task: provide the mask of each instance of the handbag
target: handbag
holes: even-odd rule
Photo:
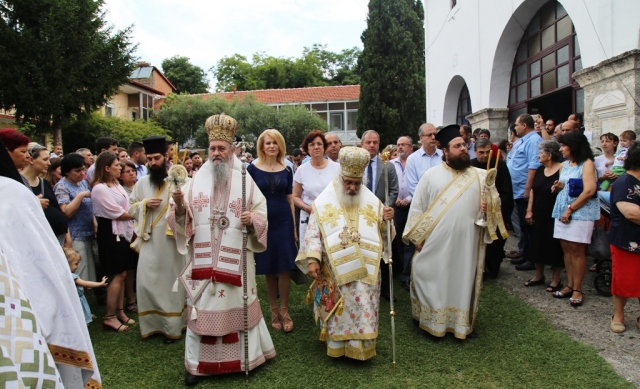
[[[584,189],[583,186],[583,180],[580,178],[570,178],[567,183],[568,189],[568,193],[569,197],[573,197],[574,198],[580,196]],[[592,198],[596,198],[597,196],[597,191],[590,197]]]

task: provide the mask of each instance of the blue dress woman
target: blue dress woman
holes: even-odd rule
[[[293,331],[293,322],[288,311],[288,303],[290,287],[290,271],[297,269],[294,263],[297,252],[296,243],[297,238],[294,226],[295,218],[292,195],[293,175],[291,170],[284,163],[284,138],[277,130],[269,129],[263,132],[258,139],[257,146],[259,158],[256,163],[249,166],[247,170],[264,195],[267,201],[267,214],[268,222],[267,249],[262,253],[257,253],[255,257],[256,265],[256,274],[264,274],[266,278],[266,284],[271,314],[271,326],[276,330]],[[276,305],[279,293],[280,305]]]

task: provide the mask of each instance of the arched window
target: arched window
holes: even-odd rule
[[[466,124],[468,125],[469,123],[465,117],[472,112],[471,101],[469,94],[469,90],[465,84],[461,91],[458,102],[457,109],[457,116],[456,123],[459,125]]]
[[[534,17],[524,33],[515,58],[511,77],[509,99],[510,118],[513,122],[517,116],[523,113],[541,113],[544,118],[557,118],[565,120],[571,112],[583,112],[583,91],[571,76],[575,72],[582,69],[579,45],[573,24],[565,9],[557,1],[553,0],[545,4]]]

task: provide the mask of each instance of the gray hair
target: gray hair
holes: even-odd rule
[[[410,145],[413,145],[413,139],[409,136],[407,135],[403,135],[399,137],[398,140],[400,140],[400,138],[407,138],[409,142]]]
[[[82,155],[84,152],[89,151],[89,152],[91,151],[87,148],[80,148],[75,152],[80,155]]]
[[[558,162],[562,159],[562,155],[560,152],[560,145],[558,142],[551,140],[547,140],[542,142],[538,146],[540,151],[547,155],[551,156],[552,161]]]
[[[437,129],[433,124],[429,123],[424,123],[419,127],[418,134],[419,137],[423,135],[423,129],[426,129],[428,127],[432,127]]]
[[[476,150],[479,148],[483,148],[489,146],[489,148],[492,144],[490,140],[488,139],[483,138],[479,138],[474,144],[474,150]]]
[[[367,130],[362,134],[361,138],[363,141],[365,137],[369,134],[375,134],[378,138],[379,142],[381,140],[380,136],[378,132],[374,130]]]

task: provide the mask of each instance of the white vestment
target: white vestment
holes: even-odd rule
[[[213,164],[208,160],[194,177],[183,188],[185,205],[187,209],[186,216],[176,217],[174,204],[170,209],[167,220],[175,236],[178,251],[187,255],[187,265],[181,275],[180,280],[187,293],[187,326],[185,360],[186,371],[194,375],[202,375],[230,373],[244,370],[244,312],[241,250],[242,246],[242,237],[240,220],[242,179],[239,160],[233,156],[233,168],[229,173],[226,193],[217,190],[213,181]],[[248,337],[249,367],[250,371],[275,355],[275,350],[261,311],[256,287],[254,252],[262,252],[266,249],[267,227],[267,215],[266,200],[249,174],[246,174],[246,209],[252,213],[253,226],[248,228],[246,259],[247,277]]]
[[[101,388],[101,380],[79,297],[67,260],[58,241],[44,215],[39,201],[24,185],[5,177],[0,178],[0,246],[31,306],[36,321],[53,357],[65,388],[78,389],[86,387]],[[24,353],[22,359],[28,356]]]
[[[130,197],[130,205],[129,213],[135,218],[134,231],[138,238],[131,244],[139,253],[137,273],[137,300],[140,331],[143,338],[156,334],[161,334],[168,338],[179,339],[182,331],[186,326],[186,314],[185,310],[186,300],[184,291],[181,287],[172,293],[172,288],[185,264],[185,255],[178,253],[172,233],[167,234],[166,213],[168,209],[170,197],[169,185],[165,184],[160,190],[151,184],[149,175],[141,178],[134,187]],[[162,198],[159,208],[150,209],[145,206],[150,198]]]
[[[481,197],[486,171],[472,167],[468,168],[461,174],[444,163],[425,172],[417,185],[411,205],[403,237],[404,243],[423,244],[422,251],[414,253],[411,272],[411,297],[413,318],[419,321],[420,328],[435,336],[441,337],[451,331],[457,338],[464,339],[473,331],[476,316],[484,266],[485,244],[491,242],[490,236],[474,223],[477,218],[481,205]]]
[[[315,319],[323,324],[320,339],[327,342],[327,355],[334,357],[346,356],[353,359],[366,360],[376,356],[376,340],[378,333],[380,286],[380,274],[379,270],[380,258],[388,260],[387,225],[382,219],[382,202],[363,185],[360,190],[360,203],[350,208],[342,207],[335,192],[343,189],[337,180],[333,180],[316,199],[313,204],[313,212],[310,217],[306,234],[302,242],[296,264],[304,274],[308,272],[309,261],[319,261],[321,268],[321,277],[312,284],[308,293],[308,303],[313,299]],[[392,238],[396,231],[391,227]]]

